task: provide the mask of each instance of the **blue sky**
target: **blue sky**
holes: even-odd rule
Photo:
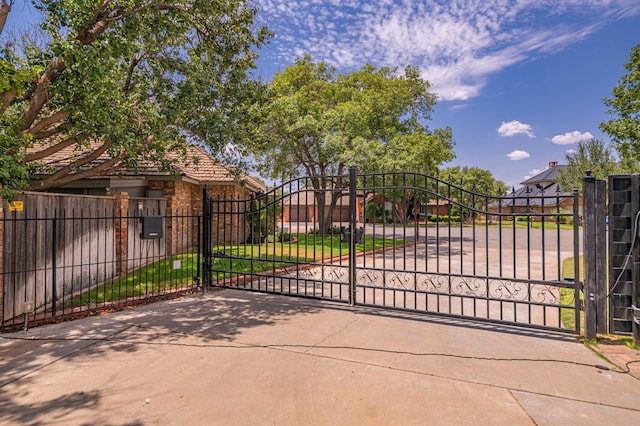
[[[339,72],[353,71],[366,63],[382,66],[418,66],[424,78],[430,81],[439,97],[430,128],[449,126],[453,129],[456,158],[450,165],[473,166],[491,170],[495,177],[513,186],[545,169],[550,161],[565,162],[565,154],[582,140],[594,137],[609,141],[608,137],[599,131],[598,124],[607,119],[602,98],[610,95],[612,89],[622,75],[632,47],[640,43],[640,0],[404,0],[369,1],[365,0],[259,0],[263,18],[275,34],[275,39],[261,53],[259,74],[267,80],[305,53],[336,66]]]
[[[613,87],[625,71],[623,65],[628,59],[631,48],[640,43],[640,0],[302,0],[255,0],[260,8],[260,19],[276,34],[270,44],[261,50],[257,75],[267,82],[301,55],[308,53],[316,60],[332,64],[341,72],[355,71],[368,62],[377,66],[417,66],[439,97],[429,128],[449,126],[453,129],[456,158],[450,165],[473,166],[491,170],[495,177],[512,186],[545,169],[550,161],[564,162],[566,152],[576,147],[577,142],[592,137],[610,141],[597,127],[607,117],[602,98],[610,95]],[[29,24],[38,20],[36,10],[26,0],[16,0],[7,26],[27,30]]]

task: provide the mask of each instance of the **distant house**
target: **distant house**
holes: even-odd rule
[[[429,199],[427,203],[424,204],[424,208],[426,215],[432,215],[445,216],[450,214],[451,210],[452,202],[447,199],[443,198],[437,198],[435,199]]]
[[[542,212],[552,213],[560,211],[572,211],[574,202],[574,196],[573,192],[563,191],[558,182],[560,172],[568,166],[562,165],[558,165],[557,161],[552,161],[544,171],[522,182],[521,187],[504,197],[500,203],[492,203],[488,208],[489,212],[496,213],[500,212],[505,213],[531,213]],[[580,207],[582,202],[581,195],[579,199]]]
[[[314,190],[300,190],[284,197],[283,204],[282,221],[285,223],[293,223],[316,222],[319,220],[319,207]],[[332,222],[348,222],[350,210],[348,194],[344,194],[336,202],[332,217]],[[356,220],[360,222],[361,210],[362,207],[359,201],[360,196],[356,205]],[[330,191],[326,191],[326,195],[324,203],[327,208],[331,205],[332,200]]]
[[[437,200],[433,199],[423,203],[407,191],[404,196],[399,197],[394,195],[389,196],[383,192],[369,194],[364,200],[365,209],[364,214],[368,222],[389,222],[402,223],[408,220],[412,220],[423,216],[423,213],[430,214],[439,214],[446,215],[449,211],[449,202],[442,199]],[[379,208],[372,208],[372,205],[377,205]]]

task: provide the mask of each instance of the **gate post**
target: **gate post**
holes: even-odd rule
[[[356,222],[357,207],[356,188],[356,178],[357,168],[353,165],[349,170],[349,240],[349,302],[351,306],[355,306],[356,302],[356,294],[355,290],[356,276],[356,254],[355,239],[357,223]]]
[[[606,269],[606,234],[605,230],[606,224],[606,185],[605,181],[595,179],[588,171],[583,181],[583,206],[584,222],[583,226],[584,248],[584,280],[585,340],[595,339],[598,333],[606,333],[606,284],[607,280]]]
[[[212,229],[212,223],[211,200],[208,188],[206,185],[203,189],[203,198],[202,196],[203,210],[202,218],[203,222],[202,231],[203,258],[202,263],[203,267],[202,276],[203,276],[202,281],[203,293],[207,293],[207,289],[211,284],[212,262],[212,237],[211,233]]]
[[[611,175],[609,179],[609,280],[608,301],[610,334],[631,334],[635,344],[640,344],[640,241],[639,235],[640,215],[640,175]]]
[[[579,193],[577,188],[574,188],[573,199],[573,245],[574,271],[574,292],[575,314],[575,329],[578,335],[580,333],[582,320],[583,302],[581,298],[581,293],[584,280],[584,276],[581,276],[582,272],[582,268],[580,268],[580,233],[580,213],[581,209]]]

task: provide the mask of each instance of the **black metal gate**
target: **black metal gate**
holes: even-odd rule
[[[578,278],[580,247],[580,215],[578,194],[545,193],[544,188],[523,195],[483,193],[440,178],[413,172],[359,173],[353,167],[348,175],[307,177],[292,180],[252,199],[229,198],[205,199],[205,220],[208,234],[205,238],[205,269],[212,274],[204,280],[212,285],[297,296],[326,299],[347,303],[460,317],[576,333],[580,330],[580,282]]]

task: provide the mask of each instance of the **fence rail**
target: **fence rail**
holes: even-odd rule
[[[201,216],[186,214],[167,215],[166,199],[130,199],[124,215],[118,212],[112,198],[100,197],[47,199],[29,198],[24,211],[8,211],[6,201],[2,221],[2,268],[0,272],[1,306],[0,329],[20,328],[26,322],[49,320],[84,312],[140,302],[196,289],[201,281]],[[146,235],[142,233],[144,225],[158,228]]]

